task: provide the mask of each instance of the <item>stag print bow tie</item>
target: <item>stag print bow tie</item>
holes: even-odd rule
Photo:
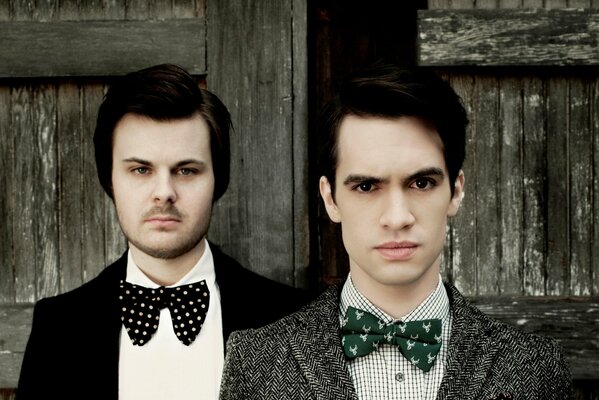
[[[138,346],[142,346],[149,341],[158,328],[161,309],[168,307],[171,315],[174,331],[180,341],[185,345],[190,345],[199,333],[205,319],[209,304],[209,291],[205,281],[174,287],[161,287],[152,289],[137,285],[121,280],[120,285],[119,301],[121,308],[121,319],[133,344]]]
[[[387,344],[397,346],[400,352],[414,365],[426,373],[432,368],[441,347],[441,320],[437,319],[392,323],[384,323],[370,313],[349,306],[341,323],[342,337],[342,345],[345,355],[351,359],[369,354],[383,344]]]

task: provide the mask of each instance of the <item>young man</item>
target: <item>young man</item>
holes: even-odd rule
[[[261,326],[293,311],[304,301],[304,293],[266,279],[243,268],[206,239],[213,203],[223,195],[229,183],[229,112],[214,94],[200,88],[186,71],[174,65],[160,65],[126,75],[109,89],[99,111],[94,141],[99,180],[107,194],[113,199],[121,228],[130,246],[122,257],[90,282],[71,292],[39,301],[35,308],[32,328],[23,363],[17,395],[19,400],[49,398],[78,399],[217,399],[224,360],[224,344],[233,330]]]
[[[326,108],[320,122],[320,131],[329,141],[323,150],[320,192],[330,219],[341,224],[344,245],[349,257],[350,275],[343,285],[331,287],[316,300],[300,311],[264,328],[235,333],[230,337],[221,392],[221,399],[563,399],[569,398],[571,387],[569,371],[557,343],[551,339],[530,335],[489,318],[468,303],[451,284],[441,282],[440,269],[447,219],[457,213],[464,189],[465,177],[461,169],[464,157],[467,117],[459,98],[447,83],[427,72],[402,70],[391,66],[379,66],[349,78],[342,87],[339,97]]]

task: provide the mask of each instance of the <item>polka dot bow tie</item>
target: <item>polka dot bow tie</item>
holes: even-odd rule
[[[346,314],[341,323],[342,339],[342,346],[346,357],[351,359],[369,354],[383,344],[387,344],[397,346],[402,355],[408,359],[411,363],[425,372],[431,370],[441,346],[441,320],[437,319],[392,323],[384,323],[370,313],[352,307],[348,307]]]
[[[168,307],[171,315],[174,331],[180,341],[185,345],[190,345],[199,333],[205,319],[209,304],[209,291],[205,281],[174,287],[162,287],[151,289],[120,280],[119,302],[121,307],[121,319],[133,344],[142,346],[149,341],[158,328],[161,309]]]

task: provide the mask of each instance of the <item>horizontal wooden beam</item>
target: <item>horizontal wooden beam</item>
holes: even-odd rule
[[[109,76],[120,75],[149,66],[167,62],[180,65],[193,74],[206,74],[206,23],[204,18],[190,19],[150,20],[59,21],[55,22],[0,22],[0,78],[35,77]]]
[[[574,379],[599,379],[599,297],[480,297],[471,300],[477,307],[490,316],[529,332],[558,339],[561,343],[566,357],[570,365]],[[29,336],[33,307],[29,305],[0,305],[0,388],[14,388],[17,384],[23,353]]]
[[[599,65],[599,10],[593,9],[479,9],[475,10],[418,10],[417,59],[418,64],[424,66],[580,66]]]
[[[566,358],[570,365],[572,374],[575,379],[599,379],[599,298],[585,297],[482,297],[470,300],[484,313],[501,321],[526,331],[544,336],[550,336],[560,341]]]

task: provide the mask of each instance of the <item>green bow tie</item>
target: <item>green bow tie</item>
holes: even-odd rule
[[[349,359],[366,355],[377,349],[380,344],[388,344],[398,346],[399,350],[411,363],[425,372],[429,371],[433,365],[441,346],[441,320],[437,319],[392,323],[388,324],[381,321],[376,317],[368,312],[351,307],[349,307],[342,321],[342,346],[345,354]]]

